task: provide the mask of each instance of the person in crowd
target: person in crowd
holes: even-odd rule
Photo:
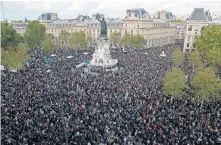
[[[71,145],[105,145],[109,144],[128,145],[146,145],[187,144],[191,145],[196,144],[213,145],[221,143],[221,102],[206,103],[202,106],[189,99],[177,100],[165,95],[164,91],[162,90],[163,84],[162,80],[167,71],[172,67],[172,61],[170,56],[176,46],[168,44],[167,46],[145,50],[138,50],[131,48],[126,53],[121,49],[115,49],[112,53],[113,58],[118,59],[119,64],[123,66],[124,71],[115,75],[108,74],[103,71],[98,75],[84,73],[82,69],[74,67],[83,61],[91,59],[93,50],[87,50],[89,54],[85,55],[83,50],[76,50],[70,51],[63,49],[57,49],[52,60],[48,62],[46,56],[41,49],[34,49],[29,52],[31,57],[26,68],[15,73],[4,69],[6,76],[1,78],[1,143],[4,145],[16,144],[20,145],[39,144],[56,144],[61,145],[67,143]],[[191,68],[182,66],[185,72],[191,72]],[[167,57],[161,57],[160,54],[163,50]],[[67,58],[71,54],[73,58]]]

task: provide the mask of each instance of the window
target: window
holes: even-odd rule
[[[189,43],[187,43],[187,47],[189,47]]]
[[[136,26],[139,27],[139,25]]]
[[[188,31],[192,31],[192,27],[191,25],[188,29]]]
[[[133,34],[133,30],[131,30],[131,34]]]
[[[190,41],[190,37],[188,37],[188,41]]]
[[[125,30],[125,33],[127,33],[127,30]]]
[[[197,32],[195,32],[195,35],[197,35]]]

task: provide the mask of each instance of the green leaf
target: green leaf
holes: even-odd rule
[[[6,50],[7,50],[8,47],[15,47],[19,44],[17,43],[20,43],[22,39],[22,37],[20,34],[16,33],[16,31],[13,27],[13,26],[6,22],[2,22],[4,23],[1,23],[1,47]]]
[[[187,88],[186,87],[186,83],[185,85],[186,81],[185,74],[181,69],[177,67],[173,67],[166,75],[163,81],[164,83],[164,89],[167,95],[170,95],[175,97],[182,98],[183,94],[183,89]]]
[[[176,48],[172,54],[172,60],[174,65],[175,63],[175,66],[179,66],[183,63],[184,59],[184,55],[180,48]]]
[[[44,39],[46,32],[45,34],[46,29],[44,25],[40,24],[40,22],[35,20],[30,22],[29,22],[26,29],[25,33],[24,37],[25,35],[25,40],[30,48],[40,47],[41,45],[41,43]]]
[[[221,80],[216,77],[215,73],[212,68],[208,67],[203,69],[194,75],[192,81],[193,88],[192,92],[197,100],[199,101],[203,101],[216,100],[221,98],[220,91],[221,93]]]

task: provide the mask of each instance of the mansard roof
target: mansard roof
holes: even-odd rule
[[[205,12],[204,9],[205,8],[195,8],[190,17],[189,20],[195,20],[208,21],[212,21],[212,18],[210,14],[209,10]]]

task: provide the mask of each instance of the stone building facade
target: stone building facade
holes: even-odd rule
[[[158,19],[152,19],[147,11],[141,8],[129,10],[126,11],[126,17],[123,19],[114,19],[112,18],[106,19],[107,23],[108,31],[108,38],[110,38],[112,33],[116,32],[120,34],[122,38],[126,33],[136,35],[138,34],[143,36],[147,40],[146,47],[147,48],[161,46],[175,43],[177,32],[177,27],[171,23],[166,20]],[[95,46],[100,33],[100,22],[96,19],[96,15],[92,15],[92,18],[85,16],[79,15],[76,19],[66,20],[58,20],[57,15],[53,13],[45,13],[47,14],[42,14],[39,18],[40,23],[46,26],[46,33],[54,35],[54,42],[58,41],[61,31],[64,30],[70,33],[84,31],[86,35],[89,42],[88,46]],[[171,12],[169,16],[171,18]],[[54,14],[55,18],[53,18],[53,14]],[[26,26],[23,30],[25,31]]]
[[[28,22],[18,21],[12,21],[11,24],[16,31],[18,33],[22,36],[24,36]]]
[[[125,33],[137,35],[138,34],[144,37],[147,42],[146,44],[146,48],[161,46],[175,43],[176,28],[175,26],[171,26],[167,21],[160,19],[151,19],[149,13],[147,12],[143,9],[133,9],[131,10],[127,10],[127,14],[126,18],[122,20],[123,22],[123,27],[121,31],[121,34],[122,38],[125,34]]]
[[[204,8],[195,8],[192,13],[187,22],[186,31],[186,33],[184,43],[183,52],[190,52],[194,51],[195,43],[196,36],[199,36],[201,34],[200,32],[203,27],[206,26],[210,25],[212,22],[212,18],[210,13],[208,9],[208,11],[204,11]]]

